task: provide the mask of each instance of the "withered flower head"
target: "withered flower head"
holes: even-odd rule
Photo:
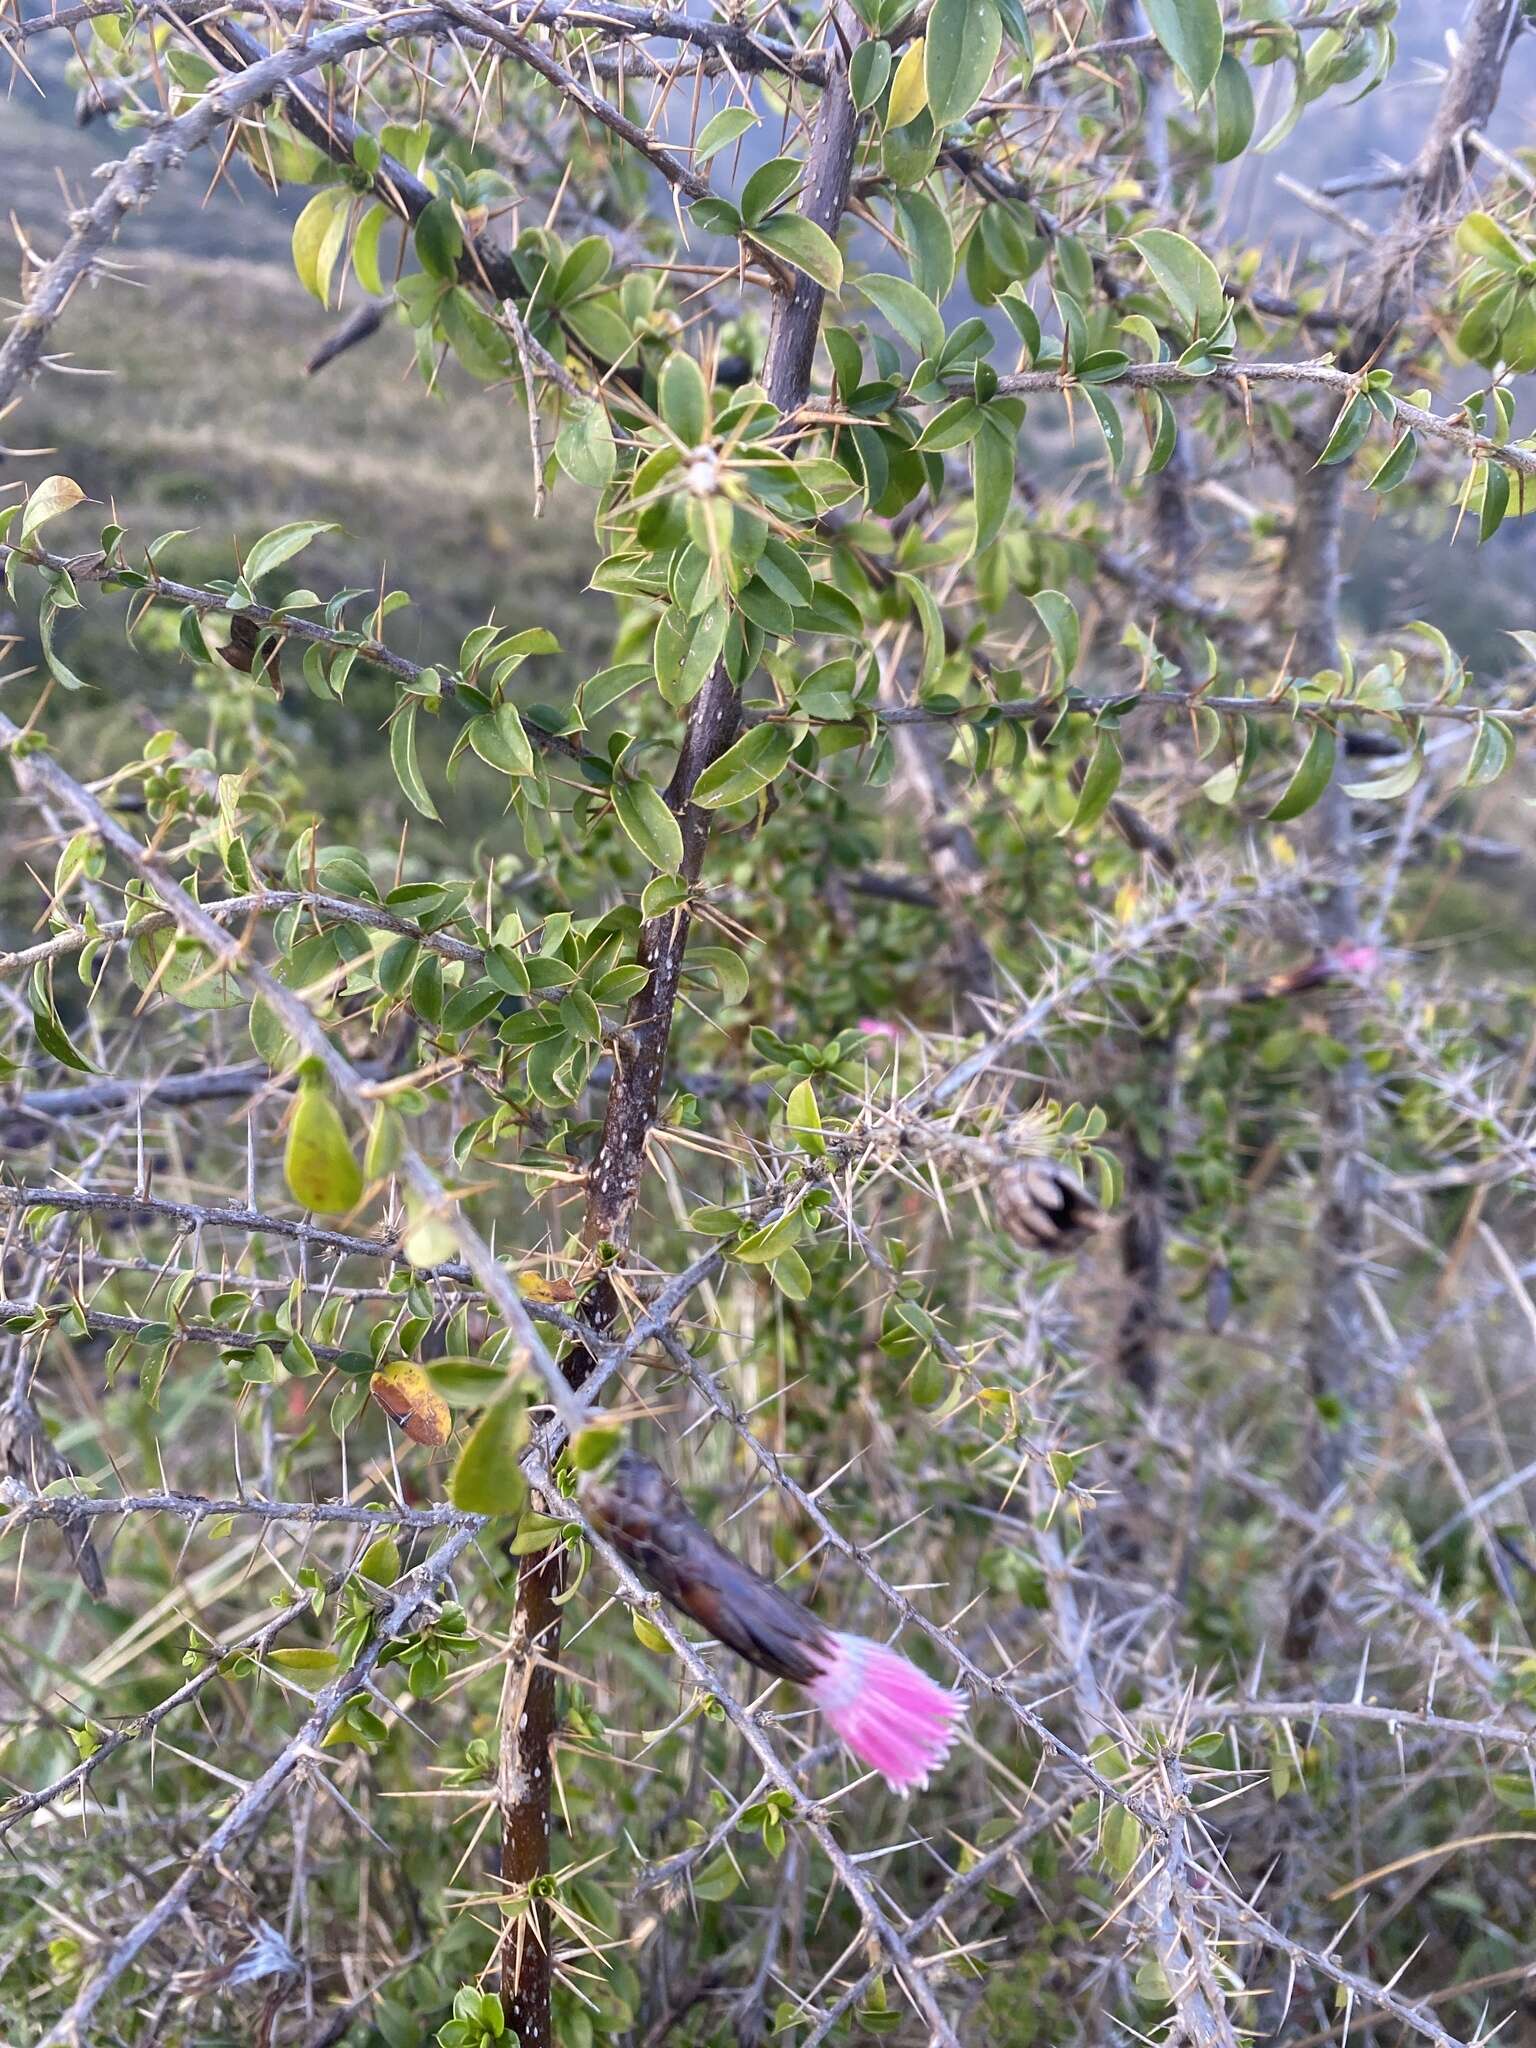
[[[1024,1248],[1059,1254],[1076,1249],[1103,1227],[1108,1219],[1082,1185],[1056,1165],[1046,1161],[1034,1161],[1008,1168],[993,1186],[993,1198],[1000,1223]]]

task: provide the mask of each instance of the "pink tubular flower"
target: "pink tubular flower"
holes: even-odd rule
[[[1377,948],[1366,943],[1352,942],[1333,947],[1326,956],[1328,967],[1335,972],[1364,976],[1372,974],[1379,963],[1380,956]]]
[[[806,1689],[855,1758],[881,1774],[897,1792],[923,1786],[949,1753],[965,1711],[963,1695],[943,1688],[890,1647],[855,1635],[835,1633],[828,1640],[832,1661]]]
[[[902,1034],[896,1026],[886,1020],[870,1017],[859,1019],[857,1029],[867,1037],[883,1038],[893,1043],[898,1042]]]

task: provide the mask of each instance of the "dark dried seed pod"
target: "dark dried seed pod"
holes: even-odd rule
[[[1074,1250],[1105,1225],[1106,1218],[1094,1200],[1078,1182],[1051,1162],[1037,1161],[1008,1168],[993,1186],[993,1198],[997,1215],[1004,1229],[1024,1248],[1059,1254]]]

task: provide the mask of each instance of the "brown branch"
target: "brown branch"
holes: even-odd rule
[[[694,1645],[682,1633],[663,1602],[644,1587],[624,1561],[592,1526],[578,1502],[565,1502],[562,1511],[580,1527],[587,1542],[612,1573],[622,1602],[644,1615],[663,1636],[694,1682],[721,1705],[727,1718],[778,1789],[787,1796],[792,1814],[816,1843],[854,1903],[871,1938],[878,1943],[928,2027],[930,2048],[960,2048],[955,2032],[939,2006],[925,1971],[913,1957],[908,1936],[898,1929],[880,1905],[873,1890],[814,1802],[808,1799],[763,1732],[755,1715],[748,1712],[716,1678]],[[553,1481],[546,1465],[540,1473],[536,1462],[533,1475],[552,1491]],[[525,2034],[521,2048],[535,2048]]]
[[[627,1243],[662,1088],[664,1068],[691,921],[685,905],[643,926],[637,954],[650,979],[630,1007],[606,1104],[601,1138],[588,1180],[583,1242],[599,1258]],[[520,1560],[514,1638],[532,1661],[520,1693],[515,1742],[503,1765],[504,1780],[519,1796],[505,1803],[501,1882],[523,1893],[549,1865],[551,1747],[555,1730],[554,1673],[562,1616],[560,1551],[548,1548]],[[702,876],[712,817],[690,801],[698,776],[733,743],[742,722],[739,690],[718,663],[690,709],[684,740],[665,796],[683,835],[682,879],[691,889]],[[829,75],[807,160],[801,214],[834,236],[847,205],[859,121],[849,93],[841,46],[829,42]],[[524,2048],[551,2048],[550,1928],[543,1908],[532,1904],[524,1921],[509,1924],[500,1948],[504,2009]],[[786,416],[798,410],[807,397],[825,294],[811,279],[797,273],[792,290],[776,302],[763,375],[769,397]],[[604,1278],[586,1299],[590,1318],[605,1330],[618,1312],[618,1295]],[[590,1373],[590,1355],[577,1351],[565,1363],[574,1386]],[[850,15],[848,34],[860,33]]]

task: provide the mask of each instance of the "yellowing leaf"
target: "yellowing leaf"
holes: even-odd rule
[[[398,1361],[371,1375],[370,1388],[377,1403],[411,1440],[436,1449],[446,1443],[451,1432],[451,1417],[448,1405],[421,1367],[406,1361]]]
[[[362,1171],[352,1151],[342,1118],[318,1077],[306,1076],[301,1084],[299,1097],[288,1132],[284,1164],[285,1176],[290,1193],[304,1207],[319,1214],[338,1215],[350,1212],[361,1200],[364,1184]]]
[[[74,480],[59,474],[43,479],[29,494],[22,512],[18,535],[19,544],[25,548],[39,528],[46,522],[85,500],[86,494]]]
[[[518,1288],[525,1299],[545,1304],[553,1304],[572,1301],[576,1298],[579,1290],[568,1282],[551,1278],[534,1268],[517,1273],[516,1277]]]
[[[887,128],[901,127],[917,117],[926,107],[928,98],[925,74],[925,38],[919,37],[912,43],[896,70],[890,90],[887,118]]]
[[[310,198],[295,223],[292,235],[292,254],[296,273],[302,285],[323,304],[327,302],[330,273],[340,246],[327,247],[339,209],[344,209],[350,204],[350,194],[325,187]]]

